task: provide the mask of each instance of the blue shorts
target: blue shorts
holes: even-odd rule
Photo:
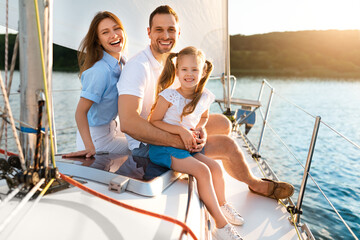
[[[172,162],[171,157],[175,157],[176,158],[181,159],[193,156],[194,155],[198,152],[192,153],[186,150],[170,147],[164,146],[150,145],[149,143],[149,155],[150,161],[158,165],[163,166],[169,168],[171,168],[171,164]]]

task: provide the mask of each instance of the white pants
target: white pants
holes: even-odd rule
[[[120,125],[116,120],[112,120],[109,124],[100,126],[90,127],[90,132],[93,143],[97,152],[100,151],[105,151],[110,153],[127,154],[131,153],[128,147],[127,141],[124,134],[120,130]],[[85,147],[80,134],[77,130],[77,136],[76,143],[78,151],[85,150]]]

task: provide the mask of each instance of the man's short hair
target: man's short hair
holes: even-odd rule
[[[155,15],[158,14],[169,14],[173,15],[176,21],[177,24],[178,22],[178,17],[176,13],[170,6],[166,5],[163,5],[158,7],[150,14],[149,23],[150,30],[152,26],[152,21]]]

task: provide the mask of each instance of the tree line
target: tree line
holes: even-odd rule
[[[58,71],[75,72],[79,71],[77,60],[77,51],[54,44],[53,45],[53,70]],[[1,33],[0,38],[0,69],[4,69],[5,63],[5,35]],[[16,34],[9,34],[8,63],[10,69],[11,60],[15,43],[16,38]],[[15,68],[17,71],[19,68],[19,54],[18,52]]]
[[[271,75],[276,76],[289,76],[349,78],[360,78],[360,30],[329,30],[325,31],[276,32],[264,34],[259,34],[247,36],[243,35],[234,35],[230,37],[231,72],[235,75],[240,76],[254,76],[258,75],[267,76]],[[53,51],[53,67],[54,71],[78,71],[77,58],[77,52],[54,44]],[[0,69],[4,69],[4,63],[5,39],[4,35],[0,35]],[[16,35],[9,34],[9,67]],[[16,69],[18,69],[18,59]]]
[[[360,78],[360,30],[328,30],[326,31],[309,31],[287,32],[277,32],[247,36],[241,35],[237,35],[231,36],[230,41],[231,69],[233,75],[272,75],[318,77],[323,77]]]

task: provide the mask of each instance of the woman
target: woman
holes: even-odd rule
[[[78,152],[62,155],[65,157],[72,157],[81,156],[90,157],[101,151],[114,153],[125,154],[129,153],[126,140],[124,136],[120,131],[118,121],[115,120],[118,114],[118,94],[116,85],[121,73],[122,67],[125,63],[123,54],[126,44],[126,34],[123,26],[118,17],[108,11],[104,11],[96,14],[91,23],[87,34],[81,43],[79,50],[78,58],[82,88],[78,105],[76,110],[75,117],[78,129],[77,136],[77,148]]]

